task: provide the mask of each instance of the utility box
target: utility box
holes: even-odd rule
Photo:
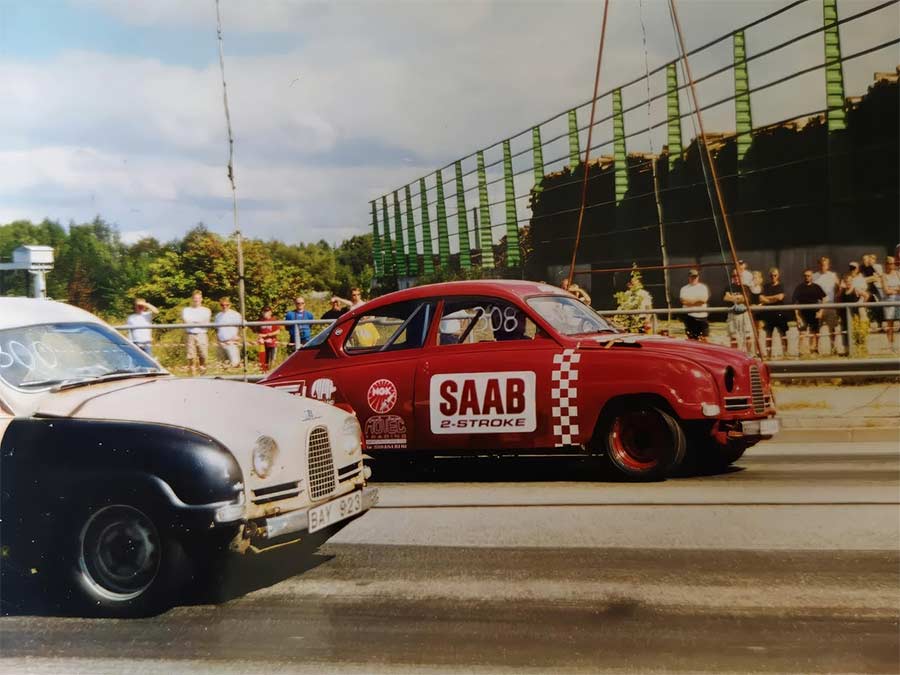
[[[53,247],[41,245],[23,245],[13,250],[13,263],[19,269],[23,269],[31,271],[48,271],[53,268],[54,258],[54,254]]]

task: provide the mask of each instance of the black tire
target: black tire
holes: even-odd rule
[[[122,501],[113,500],[108,503],[84,508],[73,517],[61,573],[65,589],[63,601],[70,610],[83,614],[113,617],[132,617],[153,615],[170,608],[188,577],[188,560],[181,542],[164,526],[165,518],[150,502]]]
[[[678,421],[666,411],[648,404],[637,404],[634,408],[623,405],[617,407],[605,416],[601,434],[602,446],[608,465],[621,476],[633,481],[655,481],[664,479],[674,471],[683,461],[686,449],[685,435]]]
[[[696,444],[696,450],[692,450],[692,454],[696,454],[696,463],[700,471],[704,473],[713,473],[723,471],[741,458],[749,446],[733,442],[723,446],[710,439],[705,439]]]

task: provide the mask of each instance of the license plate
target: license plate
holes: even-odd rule
[[[766,419],[760,421],[760,435],[774,435],[778,433],[780,429],[780,424],[778,419]]]
[[[358,490],[354,492],[313,508],[308,513],[308,533],[313,533],[331,525],[344,520],[362,512],[362,491]]]

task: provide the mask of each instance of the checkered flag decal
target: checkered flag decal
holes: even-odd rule
[[[577,398],[577,382],[579,372],[576,367],[582,357],[573,349],[566,349],[562,353],[553,355],[554,367],[551,374],[551,395],[552,407],[551,416],[556,447],[574,445],[574,439],[579,434]]]

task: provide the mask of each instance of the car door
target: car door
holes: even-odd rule
[[[559,344],[536,326],[526,310],[511,302],[487,297],[448,298],[442,305],[441,318],[432,343],[423,350],[415,385],[417,437],[421,447],[430,451],[510,451],[552,446],[551,391],[555,355],[560,353]]]
[[[416,423],[414,412],[415,378],[418,362],[435,314],[436,301],[427,299],[400,302],[374,309],[361,315],[337,336],[343,356],[342,367],[334,372],[335,386],[356,412],[364,433],[367,450],[371,453],[408,450],[415,447]]]

